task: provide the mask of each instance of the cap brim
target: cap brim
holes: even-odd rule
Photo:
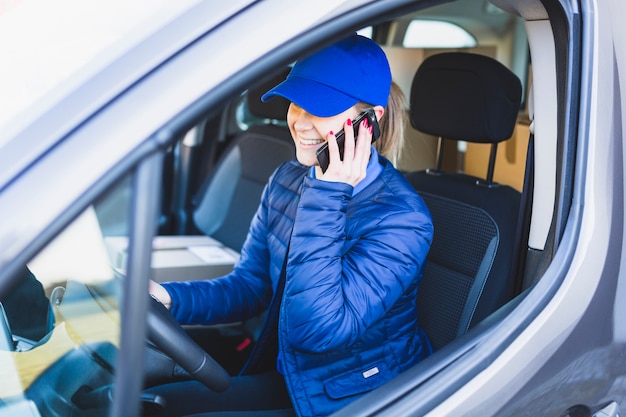
[[[330,117],[339,114],[358,103],[359,100],[344,94],[328,86],[309,79],[296,76],[291,76],[270,90],[262,96],[262,101],[267,101],[276,96],[281,96],[301,107],[310,114],[320,117]]]

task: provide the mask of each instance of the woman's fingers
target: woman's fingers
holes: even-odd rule
[[[329,153],[329,165],[328,169],[330,169],[332,165],[336,165],[338,161],[340,161],[338,146],[337,142],[336,137],[333,131],[330,131],[327,136],[327,140]]]
[[[372,130],[372,126],[368,125],[367,119],[364,119],[359,129],[359,133],[356,142],[356,149],[354,161],[358,172],[361,174],[359,181],[366,177],[365,176],[367,167],[371,154]]]
[[[359,127],[357,138],[354,137],[354,130],[352,124],[352,120],[347,120],[344,124],[344,142],[343,161],[340,157],[339,147],[334,134],[330,131],[327,138],[329,151],[330,161],[328,168],[322,177],[323,180],[332,181],[344,182],[354,186],[363,179],[365,178],[367,166],[371,153],[371,146],[372,130],[365,119]]]
[[[347,119],[344,123],[344,148],[343,161],[344,165],[349,165],[353,161],[355,153],[355,137],[351,119]]]

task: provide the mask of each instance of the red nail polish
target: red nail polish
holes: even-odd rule
[[[328,133],[331,135],[334,135],[333,131],[332,130]]]
[[[352,121],[351,119],[347,119],[347,124],[348,126],[352,126]]]

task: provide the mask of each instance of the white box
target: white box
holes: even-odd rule
[[[153,249],[152,260],[153,278],[156,282],[195,280],[214,278],[227,274],[232,271],[233,266],[240,256],[237,252],[225,246],[216,240],[206,236],[158,236],[153,239]],[[126,269],[128,239],[124,237],[107,237],[105,240],[110,259],[114,267],[121,269]]]

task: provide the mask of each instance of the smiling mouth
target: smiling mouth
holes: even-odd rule
[[[325,140],[321,139],[299,139],[300,144],[304,146],[313,146],[321,144],[325,142]]]

